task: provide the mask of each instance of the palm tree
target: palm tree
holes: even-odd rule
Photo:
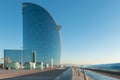
[[[5,58],[6,61],[8,70],[10,70],[11,61],[12,60],[8,57]]]

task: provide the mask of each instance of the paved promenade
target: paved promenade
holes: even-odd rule
[[[38,70],[40,69],[36,70],[0,70],[0,80],[56,80],[54,79],[59,80],[93,80],[93,79],[84,74],[85,73],[78,68],[74,67],[71,68],[66,69],[68,70],[64,69],[60,69],[50,70]]]
[[[65,71],[64,69],[58,69],[54,70],[41,70],[43,71],[39,70],[0,70],[0,80],[53,80],[59,75]]]
[[[78,68],[74,67],[70,67],[72,68],[69,68],[60,75],[58,77],[57,76],[55,80],[94,80],[86,75],[85,74],[83,71],[82,69],[82,71]]]
[[[78,68],[74,68],[72,69],[73,73],[73,80],[93,80],[93,79],[85,74],[83,70],[81,70]]]

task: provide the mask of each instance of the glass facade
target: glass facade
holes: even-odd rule
[[[15,63],[23,64],[24,66],[24,63],[28,62],[32,62],[33,55],[32,57],[32,55],[33,51],[29,50],[4,50],[4,58],[5,58],[9,57],[11,61],[11,67],[14,68],[15,68]],[[7,65],[5,60],[5,64],[4,62],[5,66]]]
[[[21,62],[21,52],[23,51],[19,50],[4,50],[4,58],[9,57],[10,58],[12,62]]]
[[[53,59],[53,64],[57,66],[58,66],[60,62],[61,50],[60,36],[59,34],[60,26],[57,25],[51,15],[43,8],[35,4],[31,3],[23,3],[23,49],[26,50],[34,50],[36,53],[36,62],[43,62],[45,64],[50,64],[50,60]],[[25,56],[26,56],[26,54],[22,54]]]

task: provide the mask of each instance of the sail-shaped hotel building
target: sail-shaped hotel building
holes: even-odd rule
[[[4,57],[10,57],[13,63],[14,62],[19,62],[23,63],[32,61],[33,58],[32,55],[33,50],[35,52],[35,56],[34,54],[36,64],[40,62],[43,62],[45,64],[50,64],[51,62],[50,63],[51,59],[53,61],[53,65],[58,66],[60,64],[61,50],[61,41],[59,32],[61,27],[58,25],[56,23],[52,16],[49,14],[47,10],[40,6],[32,3],[23,3],[23,13],[22,11],[23,17],[23,50],[10,50],[8,49],[4,50]]]
[[[50,61],[52,58],[54,61],[54,65],[59,65],[60,62],[61,48],[60,33],[59,35],[60,26],[56,24],[56,23],[53,18],[48,12],[48,11],[43,8],[42,7],[32,3],[23,3],[23,49],[26,50],[32,50],[36,52],[36,62],[38,62],[42,61],[47,64],[51,62]]]

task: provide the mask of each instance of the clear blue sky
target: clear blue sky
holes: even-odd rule
[[[25,2],[32,2],[42,6],[47,9],[54,18],[57,24],[63,25],[60,34],[61,32],[62,44],[62,59],[61,63],[86,64],[92,64],[111,63],[120,62],[120,0],[0,0],[0,57],[3,57],[3,49],[21,49],[22,47],[22,3]]]

